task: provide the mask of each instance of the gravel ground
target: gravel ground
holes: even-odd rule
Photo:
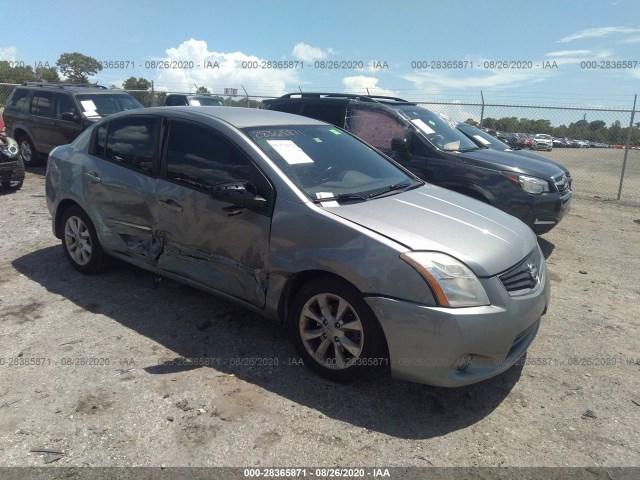
[[[38,466],[53,460],[55,466],[474,466],[640,466],[640,300],[640,210],[636,206],[576,197],[570,213],[557,228],[539,240],[547,257],[552,281],[552,302],[536,339],[522,363],[497,378],[466,388],[446,389],[395,381],[387,374],[353,385],[337,385],[321,379],[301,365],[282,327],[231,304],[166,279],[157,285],[152,274],[122,264],[99,276],[83,277],[68,265],[58,240],[51,235],[50,216],[45,206],[43,169],[29,171],[22,191],[0,195],[0,466]],[[163,359],[205,358],[205,366],[163,364]],[[36,448],[58,450],[62,455],[29,453]],[[254,358],[271,365],[250,365]]]

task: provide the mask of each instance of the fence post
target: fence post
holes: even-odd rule
[[[481,96],[482,104],[481,109],[480,128],[484,127],[483,126],[484,110],[485,105],[484,104],[484,102],[483,93],[481,89]]]
[[[628,128],[628,132],[625,145],[625,149],[621,174],[619,188],[617,196],[617,200],[620,200],[622,191],[623,183],[626,167],[628,156],[628,154],[633,126],[633,124],[636,109],[637,93],[634,97],[633,111],[632,109],[630,123]]]
[[[242,84],[241,87],[245,93],[246,99],[246,107],[249,108],[250,106],[250,102],[249,98],[248,93]]]

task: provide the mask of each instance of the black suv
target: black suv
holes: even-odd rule
[[[382,151],[410,171],[429,182],[479,199],[519,218],[538,234],[545,233],[552,229],[568,211],[572,196],[571,186],[563,168],[553,163],[480,147],[456,129],[456,122],[416,104],[399,98],[329,93],[291,93],[275,99],[264,100],[261,107],[310,117],[330,123],[342,128]]]
[[[103,87],[37,83],[35,84],[25,84],[15,87],[8,99],[3,114],[7,134],[18,142],[23,161],[28,166],[40,164],[41,155],[46,155],[56,146],[69,143],[75,139],[80,133],[102,117],[121,111],[144,107],[135,98],[122,91],[107,89]]]
[[[223,106],[224,102],[222,98],[203,94],[168,94],[165,100],[165,106]]]

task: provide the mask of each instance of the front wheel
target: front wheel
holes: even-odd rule
[[[82,273],[88,274],[97,273],[103,270],[107,267],[109,258],[100,245],[95,229],[88,215],[79,206],[74,206],[66,210],[63,216],[63,230],[62,243],[65,254],[68,260],[74,268]]]
[[[36,166],[40,164],[38,153],[34,146],[32,141],[24,134],[22,134],[18,141],[21,156],[24,162],[24,165],[29,167]]]
[[[337,382],[349,382],[361,379],[373,371],[388,364],[382,329],[379,325],[373,313],[357,290],[349,284],[341,280],[328,277],[321,277],[310,282],[301,288],[294,299],[289,319],[289,326],[293,341],[305,364],[321,376]]]

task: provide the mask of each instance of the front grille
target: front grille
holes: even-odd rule
[[[563,173],[553,178],[554,183],[558,191],[561,195],[564,195],[570,191],[570,184],[566,176],[567,175]]]
[[[538,288],[542,280],[541,257],[540,250],[536,247],[526,258],[510,269],[506,272],[500,275],[499,278],[505,288],[511,296],[516,296],[528,294]]]

